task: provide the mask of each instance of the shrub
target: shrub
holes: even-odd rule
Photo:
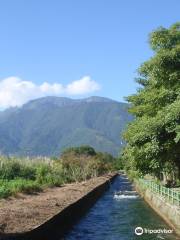
[[[17,179],[9,181],[8,185],[9,185],[8,187],[10,188],[12,193],[15,194],[18,192],[29,193],[40,191],[41,191],[42,188],[40,187],[39,183],[36,182],[36,181],[21,179]]]
[[[49,165],[43,164],[39,164],[41,165],[37,166],[36,171],[36,178],[37,182],[39,182],[41,184],[46,184],[47,182],[48,177],[47,179],[47,177],[50,173],[51,175],[51,167]]]
[[[17,178],[23,178],[28,179],[35,180],[35,172],[36,174],[35,168],[33,165],[29,165],[29,167],[26,162],[15,159],[4,158],[0,160],[0,178],[2,179],[6,179],[11,180]]]
[[[91,146],[85,145],[81,145],[83,146],[75,147],[67,148],[62,154],[62,155],[69,154],[73,153],[73,154],[77,155],[81,155],[94,156],[96,155],[96,151]]]
[[[138,178],[142,177],[142,173],[141,175],[138,171],[130,170],[128,171],[127,172],[128,178],[132,181],[134,181],[134,179],[140,179]]]
[[[13,179],[19,176],[21,171],[21,167],[19,162],[14,161],[7,159],[7,162],[3,161],[2,163],[1,161],[0,172],[0,178],[3,179],[9,179],[7,180]]]
[[[34,180],[36,179],[36,170],[35,166],[31,165],[33,166],[24,166],[26,165],[22,166],[20,175],[18,176],[23,178],[25,179]]]
[[[11,194],[11,192],[9,188],[8,189],[6,185],[1,185],[0,188],[0,198],[6,198],[10,196]]]

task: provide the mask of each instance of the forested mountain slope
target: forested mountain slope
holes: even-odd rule
[[[6,154],[31,155],[45,155],[43,156],[58,155],[65,147],[76,146],[86,144],[90,145],[98,151],[105,151],[116,155],[119,152],[122,142],[120,135],[125,126],[132,118],[127,111],[128,104],[124,103],[120,103],[107,98],[97,97],[93,97],[77,100],[59,97],[46,97],[31,101],[19,108],[12,108],[0,113],[0,149],[1,153]]]

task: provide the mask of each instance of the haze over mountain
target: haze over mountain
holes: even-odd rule
[[[38,155],[48,156],[57,155],[64,149],[71,146],[90,145],[98,151],[102,151],[111,153],[117,155],[122,144],[122,140],[120,136],[125,126],[132,118],[127,111],[128,104],[115,101],[107,98],[97,97],[91,97],[84,99],[74,99],[59,97],[46,97],[34,100],[33,100],[25,104],[19,108],[10,108],[0,113],[0,150],[2,154],[29,155],[33,156]]]

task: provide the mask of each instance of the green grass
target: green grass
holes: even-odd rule
[[[12,180],[8,180],[10,181],[5,180],[1,180],[0,183],[0,198],[6,198],[12,195],[16,195],[18,192],[27,193],[38,192],[42,190],[42,187],[38,182],[30,180],[20,179],[16,179]]]

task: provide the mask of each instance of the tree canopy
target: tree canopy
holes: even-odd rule
[[[81,145],[83,146],[76,147],[72,147],[68,148],[63,151],[63,155],[71,153],[74,153],[76,155],[82,155],[82,154],[86,155],[95,156],[96,154],[96,152],[93,147],[92,147],[88,145]]]
[[[143,174],[149,173],[158,176],[163,172],[173,172],[180,176],[180,22],[171,26],[169,29],[161,27],[150,34],[149,41],[151,48],[154,52],[154,55],[147,61],[142,64],[138,70],[139,76],[136,80],[140,86],[136,94],[127,97],[127,99],[130,104],[129,112],[133,114],[135,118],[133,122],[129,124],[124,136],[127,144],[123,152],[123,158],[126,165],[126,168],[139,170]]]

